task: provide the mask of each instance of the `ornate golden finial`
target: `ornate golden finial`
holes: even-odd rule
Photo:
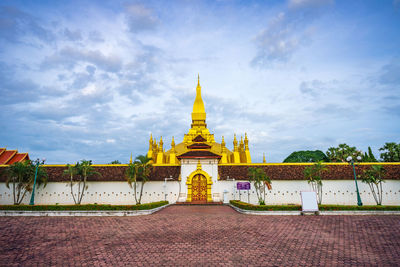
[[[200,86],[199,77],[199,73],[198,75],[198,85],[196,86]]]
[[[221,151],[222,153],[226,153],[226,144],[224,140],[224,136],[222,136],[221,147]]]
[[[149,145],[149,150],[152,150],[153,146],[153,143],[152,134],[150,134]]]
[[[247,135],[247,133],[245,133],[245,137],[244,142],[245,150],[248,151],[249,149],[248,143],[249,141]]]
[[[159,152],[163,152],[163,143],[162,136],[160,137],[159,146]]]
[[[266,163],[265,153],[263,153],[263,163]]]
[[[171,148],[175,148],[175,145],[174,138],[172,135]]]
[[[202,167],[199,159],[197,165],[197,170],[201,170],[202,168]]]
[[[236,136],[236,134],[234,134],[234,139],[233,143],[234,147],[234,151],[237,151],[238,149],[238,142]]]
[[[131,154],[129,163],[132,164],[133,160],[132,162],[132,151]]]

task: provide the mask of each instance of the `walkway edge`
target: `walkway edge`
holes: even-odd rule
[[[0,210],[0,216],[66,216],[70,217],[91,216],[132,216],[149,215],[154,213],[172,204],[166,204],[168,205],[161,206],[153,209],[147,210],[127,210],[123,211],[119,210],[105,210],[97,211],[93,210],[89,211],[32,211],[10,210]]]
[[[400,215],[400,211],[383,211],[373,210],[359,211],[347,210],[343,210],[341,211],[321,211],[320,210],[319,215]],[[238,212],[243,214],[254,215],[301,215],[301,211],[266,211],[246,210],[242,209],[235,206],[231,204],[228,205]]]

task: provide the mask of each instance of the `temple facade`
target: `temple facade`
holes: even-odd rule
[[[233,150],[228,149],[222,135],[220,144],[216,142],[214,136],[207,127],[206,120],[206,113],[201,93],[200,81],[198,76],[198,81],[196,89],[196,94],[191,115],[192,121],[189,131],[185,134],[181,143],[177,144],[172,136],[171,146],[169,150],[165,151],[162,137],[161,136],[158,143],[150,134],[149,147],[147,156],[153,159],[154,166],[180,166],[180,181],[187,186],[182,186],[182,192],[179,201],[194,202],[207,202],[220,201],[223,193],[222,188],[219,184],[218,166],[222,164],[247,164],[251,163],[251,158],[247,134],[239,140],[234,133]]]

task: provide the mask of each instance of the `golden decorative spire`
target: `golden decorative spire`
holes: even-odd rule
[[[245,144],[245,151],[248,151],[249,149],[248,143],[249,141],[247,135],[247,133],[245,133],[244,146]]]
[[[237,151],[238,149],[238,142],[236,136],[236,134],[234,134],[234,139],[233,143],[234,147],[234,151]]]
[[[225,148],[226,144],[224,140],[224,136],[222,136],[221,147],[222,153],[225,153],[226,151],[226,146]]]
[[[149,150],[152,150],[153,146],[153,141],[152,134],[150,134],[149,145]]]
[[[198,74],[198,85],[196,86],[200,87],[199,76],[199,72]]]
[[[263,153],[263,163],[266,163],[265,153]]]
[[[199,79],[199,75],[198,78],[198,83],[196,89],[196,96],[193,107],[192,118],[192,128],[196,127],[201,128],[206,127],[205,120],[206,122],[206,114],[205,110],[204,103],[201,96],[201,88]]]
[[[175,146],[174,137],[172,137],[171,146],[172,152],[175,152]]]
[[[132,164],[133,160],[132,162],[132,151],[131,154],[129,163]]]
[[[163,152],[163,143],[162,136],[160,137],[159,146],[159,152]]]

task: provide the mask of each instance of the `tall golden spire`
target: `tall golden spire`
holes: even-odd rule
[[[204,103],[201,96],[201,88],[199,78],[199,74],[198,77],[198,83],[196,89],[196,96],[193,107],[192,118],[192,128],[205,128],[206,126],[206,122],[205,124],[206,118],[206,114],[205,110]]]

